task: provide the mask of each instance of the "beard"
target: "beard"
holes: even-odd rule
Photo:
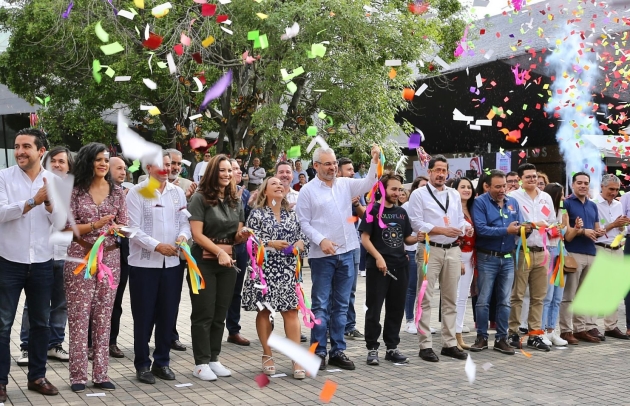
[[[391,204],[396,205],[398,201],[398,198],[394,198],[390,196],[386,196],[386,201]]]

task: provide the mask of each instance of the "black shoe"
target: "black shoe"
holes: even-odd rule
[[[521,334],[528,334],[529,332],[530,331],[526,328],[520,327],[518,329]]]
[[[520,336],[517,334],[513,334],[509,336],[509,345],[514,348],[519,349],[523,348],[520,340]]]
[[[536,349],[542,351],[548,352],[550,351],[550,347],[543,342],[541,337],[539,336],[530,336],[528,339],[527,343],[527,347]]]
[[[171,343],[171,349],[177,351],[186,351],[187,347],[182,344],[179,340],[173,340]]]
[[[307,340],[308,340],[306,335],[302,334],[301,333],[300,341],[303,342],[307,342]]]
[[[423,360],[430,362],[438,362],[439,360],[438,356],[434,353],[433,349],[429,348],[428,349],[424,349],[420,350],[419,355]]]
[[[495,341],[493,349],[507,355],[514,355],[515,353],[514,348],[509,345],[506,339],[507,338],[496,339]]]
[[[448,356],[457,359],[462,360],[466,360],[468,356],[466,353],[461,350],[456,346],[452,347],[443,347],[441,351],[441,355]]]
[[[349,370],[355,370],[355,365],[343,352],[339,352],[333,356],[329,357],[328,365],[336,366],[342,369]]]
[[[86,385],[84,384],[72,384],[71,386],[71,390],[76,393],[80,393],[85,391],[86,387]]]
[[[393,349],[387,349],[385,359],[389,361],[391,361],[395,363],[408,363],[409,361],[408,357],[404,356],[397,348]]]
[[[94,388],[110,391],[116,390],[115,389],[115,385],[108,381],[104,381],[106,382],[96,383],[93,384]]]
[[[159,367],[154,365],[151,369],[151,373],[155,376],[161,379],[166,380],[175,380],[175,375],[172,371],[169,366],[167,366]]]
[[[378,350],[374,349],[368,351],[367,359],[366,361],[367,365],[377,366],[379,365]]]
[[[470,348],[469,350],[472,352],[479,352],[483,350],[488,349],[488,340],[481,335],[477,335],[475,342]]]
[[[143,367],[145,368],[138,369],[136,372],[136,376],[139,381],[143,383],[150,384],[155,384],[155,378],[151,371],[150,371],[148,367]]]
[[[317,354],[315,354],[321,358],[321,362],[320,365],[319,370],[325,370],[326,368],[326,355]]]

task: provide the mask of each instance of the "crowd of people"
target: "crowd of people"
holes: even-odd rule
[[[47,152],[45,135],[37,129],[24,129],[15,136],[16,165],[0,171],[0,246],[0,402],[6,401],[10,364],[10,334],[22,290],[26,295],[20,336],[22,353],[17,365],[28,366],[28,389],[50,396],[59,391],[45,376],[48,357],[69,362],[71,391],[83,392],[88,382],[88,360],[92,360],[91,379],[95,388],[115,390],[108,374],[109,357],[125,357],[117,342],[127,283],[133,321],[134,361],[137,381],[148,384],[176,378],[170,366],[170,350],[185,351],[176,329],[184,278],[187,282],[191,305],[191,337],[195,377],[208,382],[232,375],[220,359],[224,330],[230,343],[247,347],[251,342],[240,333],[240,310],[256,311],[256,330],[262,347],[261,371],[269,376],[276,373],[274,354],[268,342],[278,312],[282,317],[287,338],[296,343],[310,340],[301,334],[299,312],[311,323],[311,342],[324,370],[327,364],[352,371],[356,366],[345,353],[347,340],[365,340],[367,365],[379,365],[380,334],[386,346],[385,360],[397,363],[410,362],[399,347],[401,330],[418,336],[419,358],[433,363],[440,360],[433,347],[431,320],[437,313],[440,320],[441,355],[466,361],[466,350],[476,352],[488,349],[489,329],[496,329],[493,349],[509,356],[524,347],[547,352],[554,346],[598,343],[609,338],[628,340],[630,331],[621,331],[616,312],[605,316],[603,333],[598,330],[595,317],[572,313],[571,303],[598,255],[623,256],[619,237],[630,232],[630,193],[618,199],[621,182],[615,175],[603,175],[600,192],[589,199],[590,175],[581,171],[572,175],[571,195],[527,162],[515,172],[489,171],[478,180],[450,178],[448,160],[439,154],[428,162],[428,177],[417,177],[406,191],[402,176],[383,170],[378,146],[372,147],[370,167],[361,165],[356,174],[351,159],[337,158],[332,148],[315,149],[310,167],[303,171],[301,162],[278,161],[270,177],[257,157],[244,174],[242,160],[207,153],[190,180],[181,177],[183,154],[175,149],[163,151],[161,164],[142,162],[147,176],[129,189],[122,186],[128,175],[125,161],[97,142],[84,145],[75,156],[65,147],[56,147]],[[358,276],[364,274],[366,287],[364,335],[357,328],[355,298]],[[465,343],[462,334],[471,330],[463,321],[470,294],[477,334],[474,343]],[[306,257],[311,270],[310,311],[305,304],[301,266]],[[305,368],[293,362],[293,378],[305,379]],[[68,323],[69,351],[62,348]],[[155,351],[150,355],[149,342],[154,334]],[[68,202],[60,197],[68,184]],[[438,293],[439,311],[431,309]]]

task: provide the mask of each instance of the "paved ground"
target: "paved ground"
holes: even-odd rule
[[[585,344],[565,349],[554,349],[549,353],[535,352],[530,359],[520,354],[509,356],[490,350],[471,356],[477,366],[477,380],[470,386],[464,370],[464,362],[443,358],[436,364],[424,362],[418,356],[417,337],[403,332],[400,348],[411,360],[408,365],[396,366],[384,361],[383,353],[380,367],[365,366],[366,349],[363,342],[349,341],[347,353],[358,367],[355,371],[331,372],[321,371],[316,378],[297,381],[292,378],[290,360],[279,354],[276,362],[278,373],[288,373],[289,377],[273,378],[267,387],[260,390],[253,378],[260,373],[261,348],[256,336],[253,313],[243,312],[242,333],[252,341],[251,347],[239,347],[224,342],[221,361],[232,370],[233,376],[213,382],[202,382],[192,376],[193,361],[191,348],[186,352],[172,352],[171,366],[177,375],[177,381],[159,381],[154,385],[145,385],[136,381],[133,363],[132,319],[129,310],[124,310],[119,344],[127,356],[122,360],[110,358],[110,376],[118,388],[104,397],[87,397],[91,393],[98,393],[90,388],[82,394],[74,394],[69,387],[67,364],[50,360],[47,378],[61,390],[59,396],[47,397],[26,390],[26,369],[12,364],[8,388],[9,404],[22,405],[100,404],[129,406],[154,404],[165,405],[195,404],[204,405],[269,405],[320,404],[319,395],[325,381],[329,379],[339,384],[331,404],[378,405],[474,404],[495,405],[519,405],[628,404],[628,364],[630,360],[630,341],[610,340],[600,344]],[[181,304],[178,326],[182,341],[190,347],[189,321],[190,303],[186,291]],[[365,293],[365,278],[359,278],[357,297],[360,331],[363,324],[363,301]],[[13,327],[12,352],[14,360],[19,356],[19,315]],[[434,349],[438,354],[441,347],[439,333],[434,338]],[[469,326],[473,326],[470,302],[466,321]],[[467,342],[472,343],[475,333],[466,334]],[[190,387],[176,388],[179,383],[193,383]],[[481,366],[490,362],[493,366],[485,372]],[[276,333],[282,333],[281,323],[276,323]],[[432,327],[438,327],[436,311]],[[310,282],[310,277],[306,268],[305,281]],[[125,309],[129,309],[128,296],[125,301]]]

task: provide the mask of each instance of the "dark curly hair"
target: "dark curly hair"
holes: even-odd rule
[[[218,203],[219,181],[219,171],[221,162],[226,161],[229,163],[229,158],[222,153],[211,158],[203,175],[197,191],[199,193],[204,197],[206,204],[212,206],[216,206]],[[237,207],[239,200],[236,194],[237,190],[233,178],[229,185],[225,189],[224,198],[229,207],[233,208]]]
[[[87,194],[94,178],[94,163],[98,154],[109,150],[104,144],[93,142],[82,147],[77,154],[72,173],[75,177],[73,185],[83,192]],[[104,176],[109,185],[110,194],[113,192],[114,185],[109,172]]]

